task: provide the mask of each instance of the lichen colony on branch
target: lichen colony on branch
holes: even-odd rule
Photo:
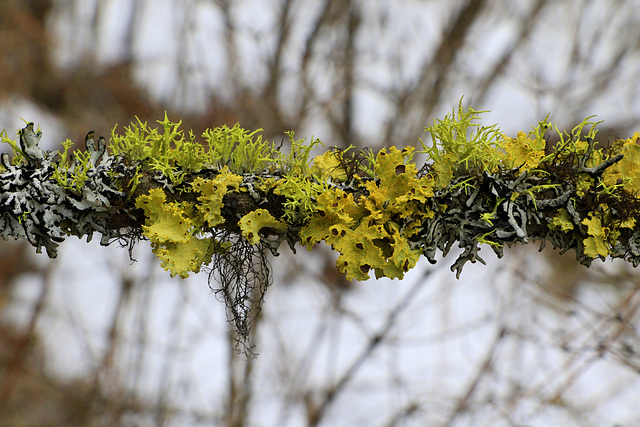
[[[277,254],[283,242],[311,247],[322,240],[340,253],[336,267],[350,279],[367,280],[372,270],[377,277],[401,278],[423,255],[433,264],[438,253],[447,254],[455,243],[463,250],[451,268],[459,275],[466,262],[483,261],[478,252],[483,243],[501,257],[505,246],[532,241],[548,242],[563,252],[574,248],[578,260],[588,266],[595,258],[624,258],[637,266],[640,262],[640,231],[635,218],[640,209],[636,196],[640,186],[640,134],[602,147],[595,144],[596,124],[588,118],[570,132],[561,132],[545,119],[527,133],[521,132],[515,137],[506,136],[496,127],[477,124],[480,112],[460,106],[427,128],[433,141],[421,144],[427,161],[417,166],[413,148],[389,147],[378,152],[331,149],[313,158],[311,150],[323,144],[318,140],[298,140],[289,132],[286,145],[263,140],[259,131],[248,132],[238,126],[213,128],[205,132],[200,143],[192,133],[186,134],[165,116],[159,131],[138,120],[120,133],[114,128],[109,142],[87,134],[86,149],[69,155],[70,141],[65,141],[61,150],[52,153],[39,148],[40,133],[31,122],[18,132],[19,144],[4,132],[1,140],[11,146],[14,156],[3,154],[0,175],[0,236],[26,239],[40,252],[43,247],[51,258],[56,256],[56,247],[67,235],[90,238],[96,231],[105,245],[117,240],[130,245],[145,236],[165,269],[184,278],[211,263],[212,259],[233,251],[239,239]],[[547,142],[550,132],[557,132],[561,141],[551,148]]]

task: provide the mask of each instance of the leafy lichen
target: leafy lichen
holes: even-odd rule
[[[216,246],[212,238],[200,237],[201,231],[194,226],[194,222],[200,222],[193,217],[196,211],[191,203],[167,202],[163,189],[157,188],[136,199],[136,206],[144,211],[147,222],[143,226],[143,233],[150,241],[154,252],[161,261],[161,265],[165,270],[169,270],[172,276],[177,275],[185,279],[191,272],[199,272],[203,264],[208,264],[213,254],[213,250]]]
[[[263,229],[268,228],[276,232],[282,233],[286,231],[288,227],[286,224],[272,216],[267,209],[257,209],[243,216],[238,223],[242,231],[242,235],[247,239],[250,244],[258,244],[260,241],[260,233]]]
[[[224,219],[221,212],[223,205],[224,196],[230,191],[239,190],[239,186],[242,181],[242,177],[232,173],[225,167],[222,172],[213,179],[205,179],[201,177],[196,177],[192,183],[193,190],[200,194],[197,199],[199,203],[196,209],[199,215],[197,222],[201,227],[206,223],[208,227],[214,227],[224,222]]]
[[[427,215],[427,210],[420,209],[429,197],[433,197],[433,182],[429,177],[417,178],[416,164],[411,161],[412,148],[401,150],[391,146],[388,151],[383,148],[376,157],[374,171],[377,181],[367,181],[364,185],[367,195],[355,200],[353,194],[348,194],[341,190],[327,191],[317,199],[317,213],[301,231],[301,239],[309,248],[316,242],[324,240],[341,254],[336,263],[339,270],[347,275],[349,279],[367,280],[372,269],[377,277],[402,278],[404,274],[415,265],[420,255],[420,251],[411,245],[408,239],[418,231],[412,224],[419,224],[419,219]]]

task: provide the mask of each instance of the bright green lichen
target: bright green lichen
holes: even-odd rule
[[[284,210],[283,218],[290,223],[302,223],[307,221],[315,210],[315,198],[328,188],[324,180],[313,175],[311,165],[310,154],[314,147],[322,144],[321,140],[312,138],[310,143],[306,145],[304,139],[296,140],[293,132],[287,132],[291,146],[289,154],[280,153],[277,162],[277,167],[286,175],[276,182],[271,181],[274,194],[286,197],[286,199],[282,206]]]
[[[596,137],[597,131],[596,127],[600,122],[592,122],[591,119],[595,116],[589,116],[571,130],[571,132],[562,132],[554,125],[555,131],[559,137],[560,141],[556,144],[552,152],[544,157],[540,162],[551,161],[560,158],[568,158],[572,159],[573,164],[577,165],[585,155],[588,155],[584,166],[591,167],[598,165],[603,161],[604,157],[602,149],[596,149],[587,141],[592,140]],[[543,130],[550,127],[545,120]],[[587,126],[589,129],[583,136],[584,130]]]
[[[186,174],[202,169],[210,159],[203,146],[195,141],[195,137],[191,131],[187,137],[181,129],[179,129],[181,122],[175,123],[170,121],[165,113],[164,120],[158,122],[162,127],[162,133],[136,118],[137,123],[132,123],[129,127],[125,127],[125,132],[122,136],[116,133],[116,127],[112,131],[110,146],[110,150],[113,156],[121,155],[125,156],[129,163],[136,165],[141,164],[148,170],[160,172],[169,179],[171,183],[176,184],[181,183]]]
[[[461,100],[457,110],[441,119],[434,120],[433,124],[424,129],[432,136],[431,146],[422,141],[423,153],[427,154],[432,162],[430,167],[434,174],[436,189],[447,187],[454,175],[467,173],[479,175],[483,172],[495,173],[500,169],[516,169],[523,171],[529,171],[537,168],[544,157],[546,141],[544,135],[549,126],[546,118],[542,121],[527,134],[521,131],[515,138],[504,135],[496,125],[482,126],[476,122],[485,111],[478,111],[471,108],[464,108]]]
[[[284,196],[286,199],[283,204],[284,213],[283,218],[290,223],[302,223],[307,221],[315,211],[315,200],[321,193],[327,189],[326,184],[322,181],[311,180],[304,176],[290,175],[277,181],[272,187],[274,194]]]
[[[63,146],[63,152],[58,151],[58,155],[60,159],[58,163],[54,165],[53,178],[58,185],[65,187],[68,185],[69,175],[71,175],[68,170],[70,163],[68,158],[69,156],[68,150],[73,146],[73,142],[67,138],[62,144]]]
[[[491,231],[480,235],[479,235],[475,237],[476,241],[480,244],[487,244],[494,247],[499,248],[503,246],[502,244],[488,239],[488,237],[495,233]]]
[[[63,147],[62,153],[58,150],[56,154],[59,158],[57,162],[53,164],[53,169],[52,178],[58,185],[71,191],[77,195],[82,194],[84,185],[89,178],[88,174],[94,166],[91,163],[91,153],[84,151],[77,151],[74,153],[75,159],[73,166],[69,160],[69,150],[74,144],[68,139],[61,143]]]
[[[500,159],[496,152],[495,147],[502,134],[496,124],[486,127],[474,122],[486,111],[477,111],[471,108],[465,110],[460,99],[458,110],[446,115],[443,119],[434,119],[433,124],[424,129],[431,134],[432,142],[430,147],[421,141],[424,153],[428,154],[433,163],[436,173],[436,188],[443,188],[449,183],[454,173],[462,167],[468,170],[490,171],[495,170]]]
[[[259,171],[274,167],[279,154],[274,143],[269,141],[263,141],[260,129],[250,132],[236,124],[231,128],[224,126],[209,129],[204,132],[203,137],[209,149],[207,153],[208,160],[213,166],[221,168],[226,166],[235,173],[243,173]]]
[[[311,151],[318,146],[323,146],[323,143],[318,139],[312,138],[308,145],[303,138],[296,141],[294,132],[285,132],[289,138],[290,150],[288,154],[284,153],[280,153],[277,165],[281,171],[287,175],[298,175],[309,176],[311,168]]]
[[[7,136],[7,131],[3,129],[0,133],[0,139],[2,143],[8,143],[11,148],[13,153],[12,157],[12,161],[14,165],[16,165],[22,162],[24,158],[22,151],[18,146],[17,142]]]

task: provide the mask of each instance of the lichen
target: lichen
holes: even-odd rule
[[[379,181],[367,181],[364,185],[367,194],[355,200],[353,194],[348,194],[341,190],[327,191],[318,197],[316,214],[301,231],[301,240],[309,248],[316,242],[323,240],[341,254],[336,263],[339,270],[347,275],[348,279],[367,280],[369,271],[374,270],[376,277],[401,278],[410,268],[414,267],[420,255],[420,251],[416,248],[412,247],[408,239],[418,231],[413,225],[417,223],[417,219],[427,215],[427,210],[418,209],[429,197],[433,197],[433,181],[428,177],[417,178],[416,166],[411,160],[412,148],[401,150],[391,146],[388,151],[384,149],[379,152],[375,161],[374,172]]]
[[[608,243],[609,235],[612,230],[608,227],[604,227],[600,218],[594,217],[591,212],[582,222],[582,224],[587,226],[589,237],[585,238],[583,242],[585,247],[585,254],[590,257],[595,258],[608,256],[610,252]]]
[[[507,246],[532,241],[548,242],[563,251],[575,248],[577,260],[587,265],[597,258],[623,258],[640,265],[640,231],[634,219],[640,209],[638,170],[640,166],[639,134],[602,148],[595,141],[597,123],[588,117],[567,133],[543,119],[527,133],[507,137],[496,125],[482,126],[479,122],[481,111],[463,107],[461,102],[456,110],[426,128],[432,141],[422,144],[426,161],[419,166],[413,158],[414,148],[387,147],[377,151],[332,148],[313,157],[313,152],[323,144],[313,137],[308,143],[287,132],[288,141],[277,144],[262,138],[261,131],[223,126],[207,130],[200,139],[164,116],[157,129],[137,119],[119,135],[114,127],[110,140],[87,133],[84,151],[74,150],[69,140],[53,153],[39,148],[42,132],[31,122],[18,132],[18,142],[1,132],[0,136],[13,150],[13,157],[3,153],[0,174],[0,237],[25,238],[40,251],[44,247],[50,256],[55,256],[57,244],[70,234],[90,239],[94,232],[101,233],[103,245],[119,239],[131,245],[139,238],[148,238],[163,267],[181,278],[198,271],[214,259],[233,262],[234,247],[267,249],[276,256],[285,240],[293,250],[298,242],[309,248],[323,241],[340,253],[336,267],[350,279],[366,280],[372,271],[376,277],[400,278],[416,264],[421,254],[433,263],[457,244],[462,250],[452,267],[458,276],[467,262],[484,262],[479,251],[488,246],[499,258]],[[556,132],[560,141],[553,147],[547,146],[549,132]]]
[[[115,126],[112,132],[109,147],[113,156],[124,156],[130,164],[143,165],[144,169],[154,173],[158,173],[165,177],[173,185],[179,184],[187,174],[202,169],[208,160],[201,145],[195,142],[195,138],[191,131],[187,137],[179,128],[181,124],[170,121],[165,113],[164,120],[158,122],[162,128],[163,133],[136,118],[136,122],[125,128],[124,134],[117,134]]]
[[[604,173],[604,183],[609,186],[612,186],[619,183],[622,184],[625,191],[631,194],[637,194],[640,190],[640,133],[634,133],[633,137],[624,140],[622,144],[618,145],[615,152],[623,155],[623,159],[611,167]]]
[[[113,183],[114,179],[120,178],[127,168],[108,173],[107,169],[97,167],[80,155],[80,161],[72,165],[65,159],[57,160],[59,152],[52,153],[38,147],[43,133],[30,122],[18,132],[19,143],[7,137],[5,130],[1,134],[3,143],[10,145],[14,154],[12,160],[8,154],[2,154],[2,170],[0,177],[0,237],[4,239],[11,237],[26,239],[40,253],[43,247],[51,258],[57,257],[57,246],[69,235],[91,238],[95,232],[102,234],[101,244],[107,245],[120,235],[120,230],[114,226],[121,215],[128,215],[126,208],[117,213],[114,208],[124,194]],[[65,141],[63,152],[66,156],[70,144]]]
[[[454,175],[466,170],[485,171],[493,172],[501,159],[495,148],[502,134],[497,125],[483,126],[476,122],[485,111],[480,111],[463,107],[461,98],[457,111],[454,109],[451,114],[447,114],[443,119],[434,119],[433,123],[424,130],[430,133],[432,141],[430,146],[422,141],[423,152],[427,154],[433,162],[436,179],[436,188],[443,188],[448,185]]]
[[[315,201],[318,196],[327,189],[323,182],[303,176],[289,175],[273,183],[271,188],[274,194],[282,196],[286,199],[282,204],[284,212],[283,219],[292,224],[307,222],[314,212],[316,207]]]
[[[144,211],[146,219],[145,223],[142,227],[144,236],[150,240],[153,251],[161,261],[162,268],[171,272],[171,276],[178,276],[185,278],[192,272],[199,272],[203,264],[209,264],[215,247],[213,238],[199,238],[200,230],[194,226],[194,216],[196,211],[191,203],[166,202],[166,196],[162,188],[151,189],[147,195],[142,195],[136,199],[136,206]]]
[[[545,142],[544,138],[535,136],[536,132],[531,132],[528,136],[524,131],[519,131],[516,138],[512,138],[505,135],[499,146],[504,152],[504,156],[501,160],[502,165],[509,169],[518,168],[523,171],[529,171],[537,167],[544,156]]]
[[[232,173],[226,167],[213,179],[205,179],[201,177],[195,178],[192,183],[193,190],[200,194],[198,198],[199,205],[196,208],[199,214],[199,218],[196,222],[201,226],[206,223],[208,227],[213,227],[224,222],[224,219],[221,212],[223,205],[224,196],[230,191],[239,190],[239,186],[242,182],[242,177]]]
[[[287,229],[287,225],[274,217],[265,209],[257,209],[248,214],[244,215],[238,223],[242,231],[242,235],[248,240],[250,244],[258,244],[260,241],[260,232],[266,228],[270,229],[278,233],[284,233]]]
[[[224,126],[208,129],[202,134],[207,147],[205,154],[206,162],[213,166],[220,169],[226,166],[232,171],[239,174],[270,169],[274,169],[280,154],[273,142],[263,140],[260,134],[261,129],[250,132],[236,124],[231,128]]]

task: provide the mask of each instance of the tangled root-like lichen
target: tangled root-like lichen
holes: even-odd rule
[[[227,316],[233,327],[236,344],[245,351],[250,352],[252,347],[251,333],[254,325],[259,317],[266,292],[273,280],[265,246],[260,244],[255,245],[240,237],[227,236],[227,240],[234,243],[228,250],[215,252],[209,278],[209,285],[218,298],[227,306]]]

